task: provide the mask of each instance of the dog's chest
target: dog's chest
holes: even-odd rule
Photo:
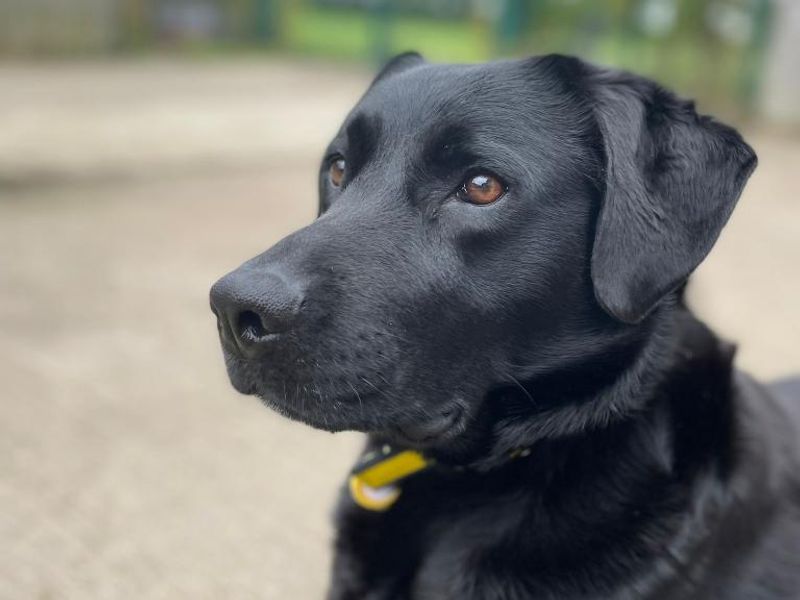
[[[423,600],[438,598],[467,597],[462,593],[475,585],[471,578],[478,576],[482,563],[513,534],[519,525],[520,508],[514,505],[517,500],[503,501],[477,508],[467,500],[446,503],[433,496],[403,500],[385,513],[373,513],[356,506],[349,497],[343,497],[338,512],[338,531],[337,554],[334,568],[331,600],[353,597],[366,597],[372,600],[394,599]]]

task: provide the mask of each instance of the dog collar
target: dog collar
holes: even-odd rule
[[[402,491],[399,483],[409,477],[430,468],[437,463],[434,459],[414,450],[400,449],[384,444],[380,449],[367,452],[362,455],[350,474],[348,485],[351,497],[356,504],[366,510],[380,512],[387,510],[397,501]],[[527,457],[531,452],[529,448],[518,448],[509,453],[509,460]],[[456,471],[466,471],[469,467],[463,466],[451,467]]]
[[[395,449],[385,443],[379,450],[368,452],[362,455],[349,477],[349,488],[352,499],[362,508],[373,511],[384,511],[391,507],[399,498],[401,491],[398,482],[431,466],[435,461],[416,451]]]

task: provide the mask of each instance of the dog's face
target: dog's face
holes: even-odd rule
[[[520,384],[619,349],[636,338],[660,300],[671,293],[706,254],[731,210],[755,158],[733,130],[698,118],[690,107],[643,80],[600,70],[563,57],[463,66],[429,65],[416,55],[402,55],[386,67],[348,117],[330,145],[320,168],[320,218],[220,280],[212,290],[212,306],[218,318],[229,376],[238,391],[258,395],[283,414],[323,429],[373,431],[414,447],[441,447],[467,438],[480,426],[488,392],[501,386]]]

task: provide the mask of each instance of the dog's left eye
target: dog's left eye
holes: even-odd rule
[[[329,168],[329,178],[332,184],[336,187],[340,187],[344,178],[346,166],[346,162],[344,158],[340,156],[337,156],[331,162]]]
[[[462,184],[457,195],[462,200],[474,204],[483,205],[490,204],[498,200],[506,193],[506,185],[491,173],[478,173],[469,176]]]

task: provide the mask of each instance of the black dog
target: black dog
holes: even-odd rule
[[[352,112],[326,153],[319,175],[321,217],[220,280],[211,292],[231,381],[240,392],[257,395],[284,415],[330,431],[357,430],[370,434],[363,471],[398,458],[384,486],[356,488],[343,496],[337,513],[338,535],[330,599],[777,599],[800,598],[800,403],[779,399],[732,367],[733,350],[696,319],[681,301],[684,282],[713,246],[757,161],[752,150],[733,129],[696,113],[693,106],[648,80],[560,56],[479,65],[433,66],[414,53],[390,61]]]

